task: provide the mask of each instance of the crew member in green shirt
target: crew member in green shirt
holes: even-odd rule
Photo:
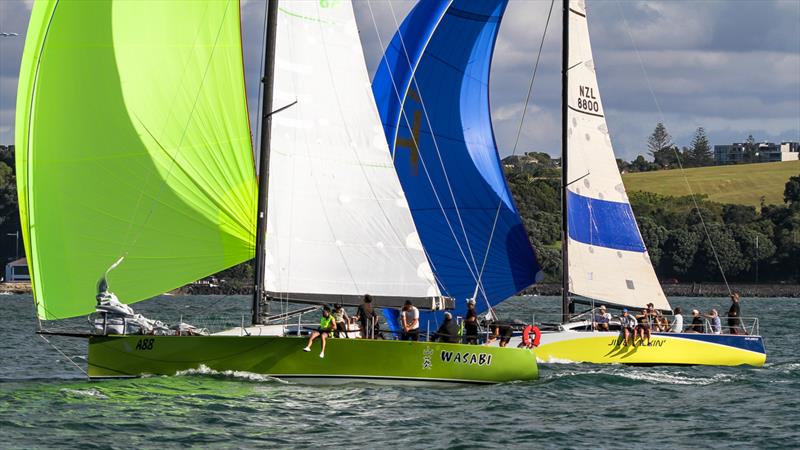
[[[311,351],[311,346],[317,337],[321,336],[322,348],[319,357],[323,359],[326,345],[326,340],[335,329],[336,324],[329,307],[325,305],[320,322],[320,327],[310,335],[307,346],[303,350],[307,352]]]

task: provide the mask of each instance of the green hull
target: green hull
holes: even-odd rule
[[[173,375],[180,371],[204,368],[219,371],[244,371],[290,380],[331,383],[351,381],[400,382],[428,383],[435,382],[466,383],[494,383],[538,379],[538,369],[535,355],[527,349],[489,347],[454,344],[384,340],[328,339],[325,358],[319,358],[320,344],[318,339],[310,352],[303,352],[307,338],[297,337],[241,336],[94,336],[89,339],[88,374],[94,378],[139,376],[144,374],[159,375]]]

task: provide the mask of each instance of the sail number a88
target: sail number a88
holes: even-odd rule
[[[154,338],[142,338],[144,339],[139,339],[135,348],[137,350],[152,350],[154,345]]]

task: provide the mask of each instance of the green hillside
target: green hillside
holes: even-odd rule
[[[674,196],[681,196],[689,194],[684,175],[688,180],[695,194],[707,194],[709,200],[721,203],[732,203],[759,206],[763,195],[766,204],[783,204],[783,192],[789,177],[800,174],[800,160],[789,162],[762,163],[705,167],[680,170],[667,170],[633,173],[623,175],[624,184],[629,192],[644,191]]]

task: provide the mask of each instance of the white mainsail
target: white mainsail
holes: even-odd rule
[[[392,162],[373,96],[351,2],[282,1],[278,19],[274,101],[274,109],[296,103],[273,116],[268,202],[267,247],[265,285],[271,296],[310,301],[330,301],[332,297],[348,303],[368,293],[377,298],[416,298],[441,296],[418,235],[407,202]]]
[[[569,290],[575,294],[622,306],[643,307],[651,301],[657,309],[668,310],[670,306],[659,283],[644,245],[617,167],[598,87],[587,24],[585,2],[581,0],[569,0],[568,116],[568,163],[567,212],[569,231],[568,250]]]

